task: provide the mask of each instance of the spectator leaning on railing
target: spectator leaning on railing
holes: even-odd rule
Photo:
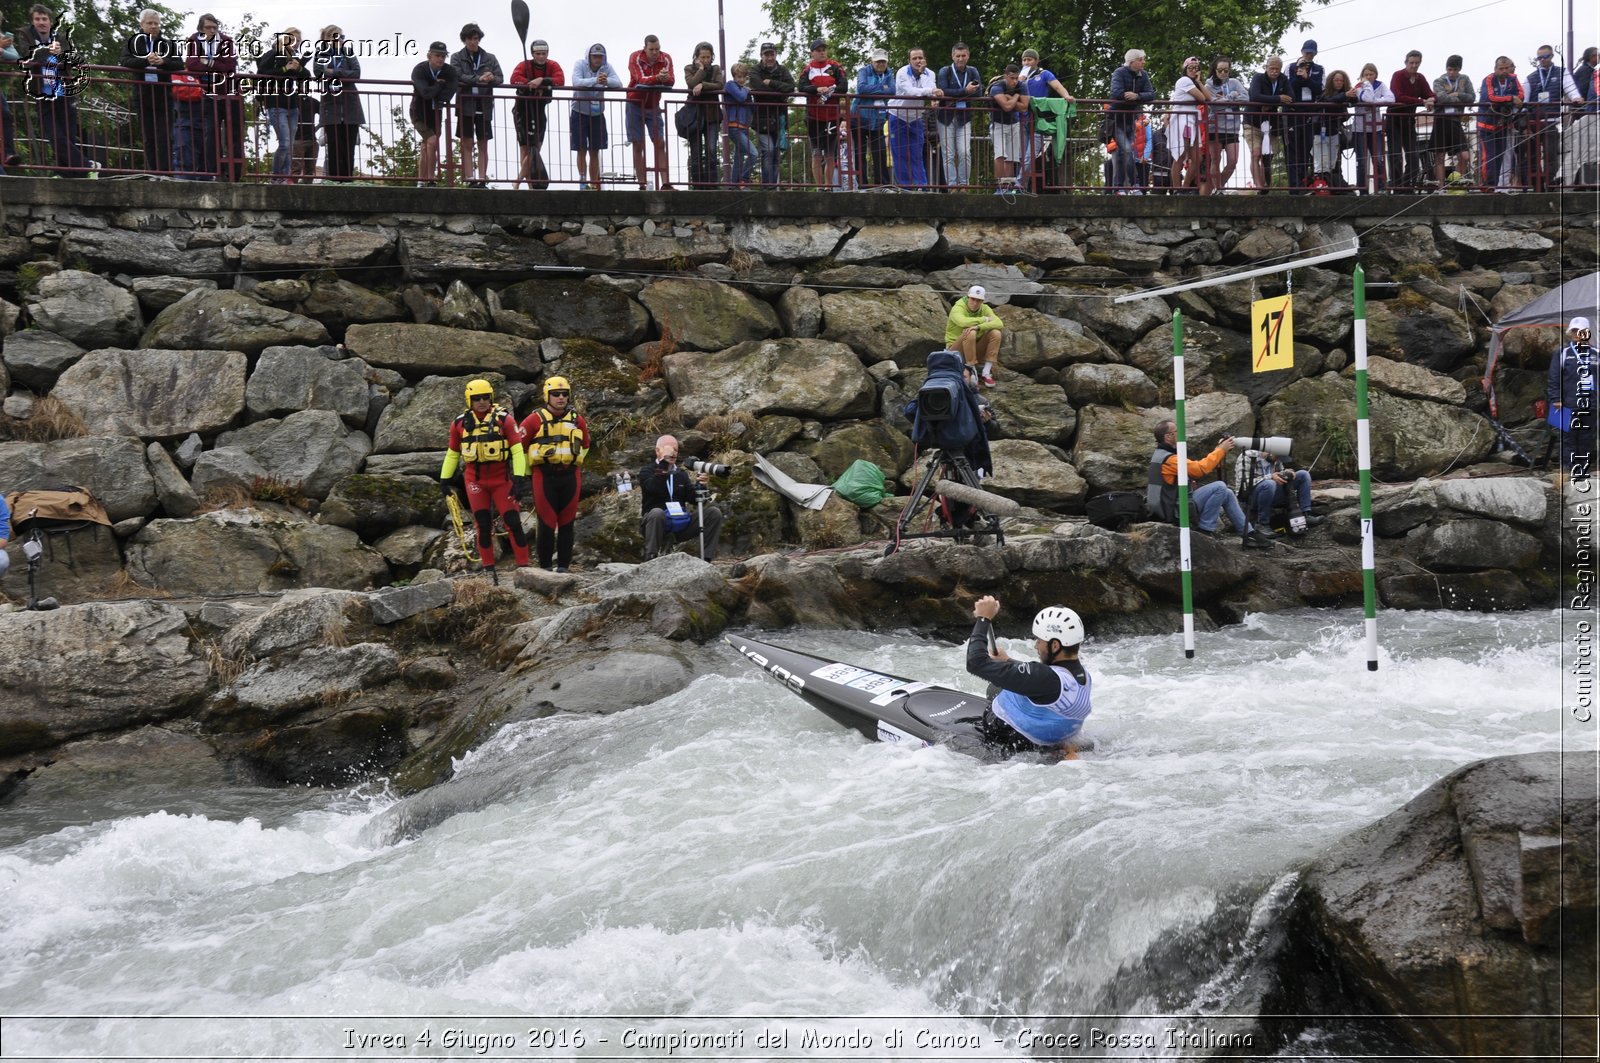
[[[186,40],[186,71],[199,79],[203,97],[197,102],[200,152],[192,153],[193,133],[191,129],[191,161],[194,171],[216,175],[226,181],[237,181],[243,176],[243,102],[237,83],[238,53],[234,38],[220,32],[220,21],[208,12],[199,17],[196,32]]]
[[[1302,52],[1290,74],[1290,93],[1293,101],[1283,109],[1284,143],[1283,148],[1287,179],[1291,192],[1305,193],[1310,182],[1308,177],[1312,140],[1320,121],[1326,76],[1325,68],[1314,60],[1318,51],[1317,41],[1307,39],[1302,46]]]
[[[55,31],[53,11],[41,4],[30,7],[30,25],[20,28],[15,36],[15,46],[28,75],[26,91],[37,103],[42,133],[51,146],[58,174],[70,177],[87,176],[87,164],[78,145],[81,140],[74,94],[79,65],[71,41]]]
[[[896,73],[889,67],[887,50],[879,48],[872,52],[868,63],[859,69],[856,84],[856,98],[850,103],[858,132],[855,144],[857,170],[866,185],[879,188],[889,183],[885,136],[886,108],[881,98],[893,96],[895,89]]]
[[[469,188],[487,188],[489,141],[493,139],[493,88],[504,81],[502,69],[494,55],[481,48],[483,30],[474,22],[468,22],[459,33],[464,47],[452,55],[450,61],[457,74],[457,115],[463,179]]]
[[[1017,187],[1018,176],[1024,152],[1025,119],[1031,100],[1020,80],[1020,66],[1011,63],[989,90],[994,109],[991,120],[991,135],[993,147],[997,194],[1002,194]]]
[[[928,69],[923,48],[912,48],[908,54],[908,64],[896,73],[896,98],[889,102],[889,137],[896,185],[905,188],[925,188],[928,183],[926,164],[924,113],[928,98],[942,95],[937,87],[934,73]]]
[[[458,85],[456,70],[447,62],[448,50],[444,43],[436,41],[430,45],[427,58],[413,68],[411,76],[413,92],[409,110],[410,120],[420,140],[418,164],[418,187],[435,186],[438,178],[439,146],[445,107],[454,96]]]
[[[682,106],[692,108],[688,139],[690,151],[688,174],[691,187],[710,188],[721,183],[718,156],[722,113],[719,98],[724,86],[724,77],[721,67],[714,62],[714,49],[710,43],[702,41],[696,45],[692,62],[685,67],[685,84],[689,98]]]
[[[1230,56],[1218,55],[1213,60],[1205,86],[1211,98],[1207,111],[1209,152],[1212,177],[1210,190],[1214,193],[1226,187],[1238,164],[1240,132],[1243,121],[1243,110],[1250,97],[1240,80],[1232,75]]]
[[[139,14],[139,30],[124,42],[121,65],[135,72],[136,82],[131,93],[134,112],[140,128],[146,168],[153,173],[164,173],[173,170],[171,74],[184,69],[183,46],[163,35],[159,13],[150,8]]]
[[[1283,57],[1274,55],[1268,58],[1263,71],[1252,78],[1249,97],[1255,106],[1246,123],[1246,140],[1250,147],[1253,184],[1260,194],[1265,194],[1270,188],[1272,180],[1272,158],[1283,138],[1282,114],[1284,107],[1293,104],[1289,79],[1283,72]]]
[[[356,174],[354,161],[361,127],[366,123],[357,85],[361,75],[360,62],[339,26],[330,25],[323,28],[313,63],[313,72],[325,85],[319,119],[326,143],[325,171],[327,178],[338,181],[352,180]]]
[[[1121,194],[1142,194],[1137,187],[1137,161],[1134,154],[1136,126],[1145,106],[1155,100],[1154,86],[1145,70],[1146,56],[1142,50],[1130,49],[1125,53],[1124,64],[1114,72],[1111,79],[1108,118],[1109,131],[1116,144],[1113,156],[1113,183]]]
[[[1388,175],[1391,187],[1419,188],[1423,180],[1422,155],[1417,136],[1416,117],[1418,110],[1431,111],[1435,95],[1427,78],[1419,72],[1423,55],[1415,48],[1407,53],[1404,67],[1391,76],[1390,86],[1395,102],[1389,106],[1387,118],[1388,158]]]
[[[1546,44],[1538,47],[1535,66],[1525,79],[1525,89],[1530,117],[1529,137],[1527,143],[1531,164],[1528,168],[1532,176],[1532,187],[1542,190],[1555,184],[1560,161],[1558,132],[1563,122],[1562,114],[1565,103],[1580,104],[1583,99],[1572,76],[1554,62],[1553,46]]]
[[[3,143],[3,166],[0,166],[0,175],[4,175],[7,169],[20,164],[21,159],[16,150],[15,141],[15,129],[11,107],[4,90],[6,79],[0,79],[0,143]],[[0,28],[0,61],[7,63],[16,63],[19,58],[15,48],[13,35]]]
[[[671,56],[662,50],[657,35],[645,36],[643,48],[632,52],[628,62],[629,77],[626,94],[625,119],[627,141],[632,145],[636,179],[640,191],[646,190],[645,143],[647,136],[654,146],[655,172],[660,189],[667,190],[671,188],[666,151],[662,90],[673,85],[675,80]]]
[[[795,79],[791,72],[778,61],[775,44],[767,42],[760,45],[760,59],[752,75],[751,88],[755,103],[754,128],[757,134],[761,161],[761,183],[765,186],[776,186],[780,179],[780,154],[786,145],[788,104],[795,91]]]
[[[738,188],[747,188],[754,168],[755,149],[749,136],[754,119],[754,108],[750,102],[751,94],[748,89],[749,67],[743,63],[735,63],[723,90],[726,103],[727,128],[732,150],[730,170],[730,184]]]
[[[565,86],[565,74],[558,62],[550,59],[548,42],[537,38],[530,46],[531,58],[522,61],[514,69],[509,83],[517,89],[517,98],[513,106],[513,120],[520,153],[519,182],[526,181],[529,188],[542,190],[549,187],[549,174],[542,155],[548,124],[547,110],[555,89]]]
[[[1446,73],[1434,80],[1435,116],[1431,146],[1434,156],[1435,181],[1441,187],[1445,185],[1447,164],[1453,155],[1459,180],[1471,181],[1470,149],[1461,123],[1477,97],[1473,81],[1462,72],[1462,56],[1452,55],[1446,59]]]
[[[1513,138],[1516,119],[1523,105],[1523,89],[1515,74],[1512,59],[1501,55],[1495,62],[1494,72],[1486,77],[1482,83],[1477,121],[1483,170],[1481,180],[1483,187],[1506,193],[1513,190],[1515,175]]]
[[[1363,66],[1356,89],[1357,103],[1351,125],[1357,161],[1357,184],[1364,193],[1376,191],[1385,185],[1384,170],[1385,154],[1384,138],[1385,116],[1382,106],[1393,102],[1393,95],[1388,86],[1380,77],[1377,66],[1369,62]]]
[[[801,70],[797,86],[805,98],[807,136],[810,146],[812,182],[820,190],[831,190],[839,143],[840,106],[836,98],[847,86],[841,67],[827,55],[828,45],[826,40],[819,38],[811,42],[810,59]]]
[[[608,61],[605,46],[597,42],[574,64],[572,82],[575,88],[570,115],[570,137],[579,172],[581,190],[598,190],[602,187],[599,154],[609,146],[603,95],[604,91],[624,88],[622,80]]]
[[[970,49],[966,42],[958,42],[952,47],[950,64],[939,71],[935,82],[944,95],[937,113],[945,185],[952,188],[970,185],[971,163],[972,120],[983,90],[983,81],[980,72],[968,64]]]

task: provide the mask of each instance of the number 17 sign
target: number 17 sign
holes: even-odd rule
[[[1292,295],[1254,300],[1251,305],[1252,365],[1253,373],[1292,368],[1294,347]]]

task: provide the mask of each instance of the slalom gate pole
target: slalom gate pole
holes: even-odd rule
[[[1371,446],[1368,395],[1368,366],[1364,271],[1358,263],[1353,272],[1355,387],[1356,385],[1359,495],[1362,549],[1364,611],[1368,671],[1376,671],[1378,667],[1376,608],[1374,533],[1372,515]]]
[[[1186,659],[1195,657],[1189,491],[1188,485],[1183,340],[1183,322],[1181,309],[1173,309],[1174,385],[1176,440],[1180,565],[1182,596],[1184,648]]]

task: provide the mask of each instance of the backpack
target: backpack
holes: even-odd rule
[[[1144,493],[1128,491],[1112,491],[1090,498],[1086,504],[1086,513],[1091,524],[1114,531],[1123,530],[1132,524],[1149,518],[1146,509],[1146,501]]]

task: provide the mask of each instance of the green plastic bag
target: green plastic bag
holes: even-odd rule
[[[863,509],[872,508],[890,496],[885,486],[884,472],[875,464],[864,459],[858,459],[850,465],[831,486],[837,493]]]

